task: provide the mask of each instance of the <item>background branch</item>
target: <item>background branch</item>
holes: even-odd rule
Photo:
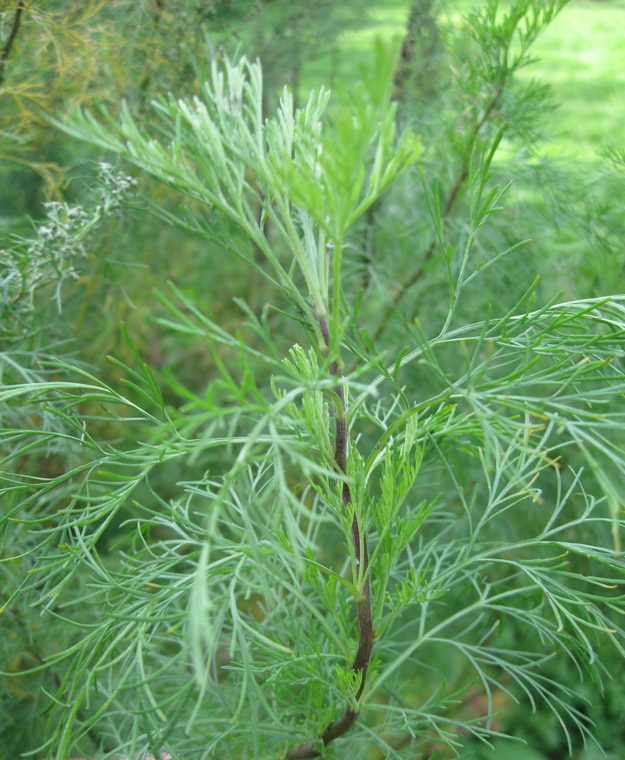
[[[449,191],[441,218],[443,222],[447,221],[459,196],[460,191],[468,176],[470,158],[478,136],[483,127],[499,103],[504,90],[505,80],[499,85],[483,114],[476,123],[467,142],[467,146],[463,153],[463,159],[455,181]],[[373,340],[377,340],[383,333],[395,309],[408,290],[422,278],[426,266],[437,248],[437,240],[435,237],[425,251],[420,265],[413,273],[399,288],[387,306],[379,323],[373,335]]]
[[[6,62],[8,58],[17,35],[19,29],[22,13],[24,8],[24,4],[23,0],[18,0],[10,32],[6,42],[0,54],[0,86],[2,86],[5,75]]]

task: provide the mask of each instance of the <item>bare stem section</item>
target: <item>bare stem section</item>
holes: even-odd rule
[[[361,673],[360,684],[355,699],[360,699],[364,688],[374,642],[374,635],[371,608],[369,575],[367,575],[362,596],[357,602],[359,637],[357,653],[351,668],[356,673]],[[335,428],[335,440],[334,455],[337,468],[344,474],[347,470],[348,430],[345,392],[342,385],[335,385],[334,390],[338,399],[334,405]],[[367,574],[369,559],[368,555],[367,538],[359,524],[357,516],[354,511],[351,527],[351,536],[358,574],[360,576]],[[324,744],[328,744],[348,731],[356,720],[358,713],[349,703],[340,718],[327,725],[321,737]],[[291,749],[286,756],[287,760],[295,760],[318,757],[321,753],[312,745],[304,744]],[[330,344],[329,330],[327,319],[319,319],[319,324],[328,352]],[[342,492],[343,505],[347,508],[352,502],[349,485],[344,482]],[[330,366],[330,373],[338,379],[341,375],[335,360]]]

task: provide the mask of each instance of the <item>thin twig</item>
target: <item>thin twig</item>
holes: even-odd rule
[[[439,36],[437,23],[429,0],[424,4],[423,0],[414,0],[408,18],[404,38],[395,68],[391,101],[401,103],[405,98],[404,85],[411,67],[415,62],[416,44],[418,39],[423,33],[425,27],[430,43],[438,42]],[[369,208],[366,213],[365,244],[365,250],[361,258],[361,263],[366,268],[361,287],[363,291],[369,287],[372,278],[375,255],[374,244],[376,218],[382,207],[382,202],[379,198]]]
[[[498,86],[482,116],[477,121],[467,142],[466,148],[463,152],[463,160],[457,177],[450,189],[441,218],[443,222],[447,220],[455,204],[461,189],[469,174],[469,161],[477,136],[497,105],[503,93],[506,82],[505,78]],[[390,318],[399,302],[410,288],[423,276],[425,267],[437,248],[437,241],[435,238],[425,251],[420,264],[407,281],[401,285],[386,308],[373,336],[374,341],[378,339],[386,327]]]
[[[153,23],[154,33],[156,34],[159,28],[165,0],[155,0],[155,9]],[[152,68],[148,63],[148,68],[139,85],[139,91],[143,97],[144,96],[152,78]]]
[[[0,86],[2,86],[4,80],[6,64],[9,55],[17,35],[19,29],[22,13],[24,9],[24,4],[23,0],[18,0],[10,32],[4,47],[0,53]]]

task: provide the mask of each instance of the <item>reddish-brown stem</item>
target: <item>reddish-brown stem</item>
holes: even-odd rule
[[[357,701],[363,692],[374,642],[374,634],[371,609],[369,576],[368,575],[363,588],[363,595],[357,602],[357,611],[359,634],[358,647],[354,661],[351,666],[352,671],[361,674],[361,681],[355,697]],[[335,403],[335,441],[334,456],[337,469],[345,475],[347,471],[347,459],[348,437],[345,391],[342,385],[336,384],[334,391],[338,399]],[[356,513],[354,512],[351,525],[351,538],[358,575],[367,573],[369,560],[366,534],[362,534]],[[321,736],[322,743],[326,745],[347,732],[356,720],[358,713],[349,703],[340,718],[328,724]],[[310,744],[302,744],[288,751],[285,760],[300,760],[319,756],[319,750]],[[319,326],[326,345],[326,351],[329,352],[330,340],[327,319],[319,319]],[[346,509],[352,502],[349,485],[344,483],[342,489],[342,502]],[[333,361],[330,366],[330,373],[339,380],[340,376],[337,362]]]

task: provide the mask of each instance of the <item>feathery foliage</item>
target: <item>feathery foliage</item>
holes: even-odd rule
[[[553,676],[552,664],[564,662],[600,689],[607,672],[603,655],[623,657],[624,563],[618,551],[623,522],[619,480],[623,467],[625,296],[538,302],[532,279],[513,301],[467,319],[465,306],[495,270],[517,256],[523,237],[479,260],[475,250],[507,202],[509,184],[494,182],[492,167],[508,121],[498,106],[514,69],[527,62],[528,46],[564,3],[517,0],[504,15],[493,1],[471,20],[483,51],[466,78],[473,105],[459,143],[460,171],[444,205],[428,164],[432,149],[407,128],[397,135],[390,57],[379,49],[375,72],[331,105],[327,92],[314,93],[300,110],[286,90],[274,117],[264,118],[261,66],[244,58],[207,65],[197,97],[157,99],[154,120],[138,122],[126,106],[118,119],[82,111],[58,125],[71,136],[118,155],[184,197],[179,213],[152,204],[152,212],[241,262],[241,270],[266,282],[274,300],[258,310],[239,299],[240,328],[226,330],[210,309],[170,283],[157,290],[159,328],[203,346],[214,362],[215,375],[190,387],[174,374],[152,372],[125,331],[130,361],[110,360],[123,379],[116,386],[77,362],[45,356],[44,371],[3,384],[2,535],[5,614],[13,617],[29,643],[17,657],[6,639],[8,694],[42,688],[46,733],[32,752],[64,760],[71,755],[272,758],[340,757],[403,758],[458,751],[471,738],[488,741],[497,734],[498,711],[518,700],[557,716],[571,748],[574,735],[596,743],[593,727],[571,689]],[[350,257],[364,217],[393,185],[419,182],[435,242],[426,254],[446,277],[426,326],[415,319],[385,340],[393,317],[349,273]],[[463,234],[449,236],[448,215],[461,189],[467,190]],[[32,457],[48,457],[51,473],[26,471]],[[44,276],[28,279],[29,305]]]

